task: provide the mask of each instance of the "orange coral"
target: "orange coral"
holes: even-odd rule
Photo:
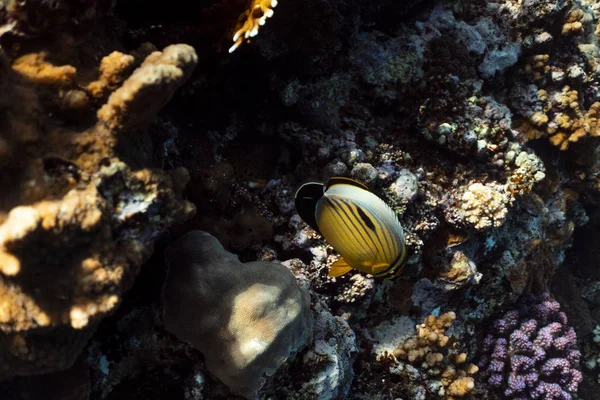
[[[547,54],[538,54],[533,56],[528,57],[527,62],[525,66],[525,72],[535,81],[540,80],[546,73],[550,71],[550,67],[548,63],[550,56]]]
[[[101,98],[105,96],[111,91],[113,91],[120,86],[131,71],[134,65],[135,57],[115,51],[102,59],[100,66],[100,76],[98,80],[90,83],[87,88],[90,94],[96,98]]]
[[[411,363],[424,361],[421,365],[424,369],[435,365],[442,361],[443,357],[441,353],[434,352],[434,349],[445,347],[448,342],[448,337],[444,335],[445,331],[452,323],[456,317],[455,313],[449,312],[442,315],[438,318],[433,315],[428,316],[423,323],[417,326],[417,335],[408,339],[402,345],[395,349],[394,354],[395,358],[406,359]]]
[[[241,15],[233,37],[233,41],[234,43],[229,50],[229,54],[234,51],[246,40],[257,35],[260,27],[266,23],[266,20],[274,15],[274,11],[273,10],[278,4],[277,0],[252,0],[249,8]]]
[[[600,102],[593,103],[587,111],[583,110],[579,100],[579,93],[568,86],[564,86],[561,91],[552,96],[552,100],[548,101],[547,91],[539,90],[540,99],[546,102],[543,108],[544,112],[536,112],[530,116],[529,120],[523,123],[518,129],[525,134],[526,140],[532,140],[547,136],[552,144],[562,150],[567,150],[570,143],[577,142],[587,136],[595,137],[600,136],[599,118],[600,114]]]
[[[451,326],[456,317],[455,312],[449,312],[437,317],[431,315],[425,318],[424,323],[417,326],[417,335],[408,339],[394,350],[394,356],[398,359],[404,359],[412,364],[419,363],[421,368],[426,369],[429,375],[440,376],[442,385],[445,391],[443,396],[447,400],[453,400],[458,397],[471,397],[470,392],[475,388],[475,382],[472,376],[478,371],[478,367],[473,364],[465,364],[468,355],[464,352],[458,353],[446,350],[450,339],[445,334],[445,330]]]
[[[183,169],[165,171],[150,168],[151,164],[136,164],[135,169],[119,159],[115,148],[117,136],[126,128],[131,135],[140,134],[141,129],[170,98],[188,77],[196,62],[195,50],[187,45],[174,45],[148,56],[141,72],[124,81],[105,106],[111,111],[110,118],[83,125],[71,122],[69,113],[55,113],[56,108],[82,110],[91,118],[95,109],[89,106],[88,93],[78,87],[77,80],[96,73],[97,66],[54,65],[50,61],[65,58],[52,53],[29,53],[8,61],[0,48],[0,127],[0,173],[0,186],[4,189],[0,200],[0,380],[16,375],[40,373],[68,367],[78,355],[101,319],[115,308],[151,251],[154,237],[148,234],[192,215],[195,207],[179,197],[190,175]],[[126,77],[113,74],[122,64],[105,61],[100,68],[108,91]],[[152,151],[149,147],[132,151]]]
[[[562,28],[562,34],[566,36],[567,35],[580,35],[584,33],[584,27],[582,21],[586,14],[580,9],[574,9],[569,15],[565,23]]]
[[[62,86],[72,85],[76,74],[76,69],[72,66],[68,65],[60,66],[55,66],[47,61],[48,54],[44,52],[33,53],[22,56],[16,59],[12,64],[12,68],[35,84],[46,84]]]

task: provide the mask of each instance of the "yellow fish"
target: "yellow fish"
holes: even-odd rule
[[[301,186],[295,194],[295,204],[297,212],[306,223],[318,232],[331,244],[342,257],[330,268],[329,277],[337,277],[345,274],[354,268],[377,277],[392,279],[398,276],[406,261],[407,255],[403,230],[396,215],[386,203],[368,190],[364,184],[348,178],[334,177],[328,181],[327,186],[319,182],[309,182]]]

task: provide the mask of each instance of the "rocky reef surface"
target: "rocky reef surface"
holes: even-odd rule
[[[145,2],[140,0],[0,0],[0,394],[2,399],[359,399],[595,399],[600,387],[600,258],[596,245],[600,223],[600,2],[589,0],[464,0],[460,1],[254,0]],[[409,262],[400,278],[389,283],[355,271],[335,279],[326,274],[339,255],[326,241],[303,222],[294,209],[294,191],[306,180],[325,181],[333,176],[349,176],[364,183],[393,208],[405,230]]]

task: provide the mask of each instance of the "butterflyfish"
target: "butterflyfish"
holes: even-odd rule
[[[393,279],[399,275],[406,261],[407,255],[403,229],[396,215],[384,201],[370,191],[364,184],[349,178],[333,177],[325,184],[318,182],[309,182],[302,185],[295,194],[295,206],[300,217],[329,242],[341,257],[329,270],[329,277],[337,277],[356,269],[380,278]]]

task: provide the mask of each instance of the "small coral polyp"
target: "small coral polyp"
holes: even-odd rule
[[[508,311],[504,316],[493,323],[492,332],[488,334],[483,343],[483,355],[480,360],[479,365],[488,384],[502,392],[506,398],[518,400],[532,399],[563,400],[571,400],[583,377],[578,367],[581,355],[577,345],[577,338],[574,329],[568,325],[565,313],[560,311],[560,305],[546,292],[539,297],[529,296],[522,301],[519,309]]]

